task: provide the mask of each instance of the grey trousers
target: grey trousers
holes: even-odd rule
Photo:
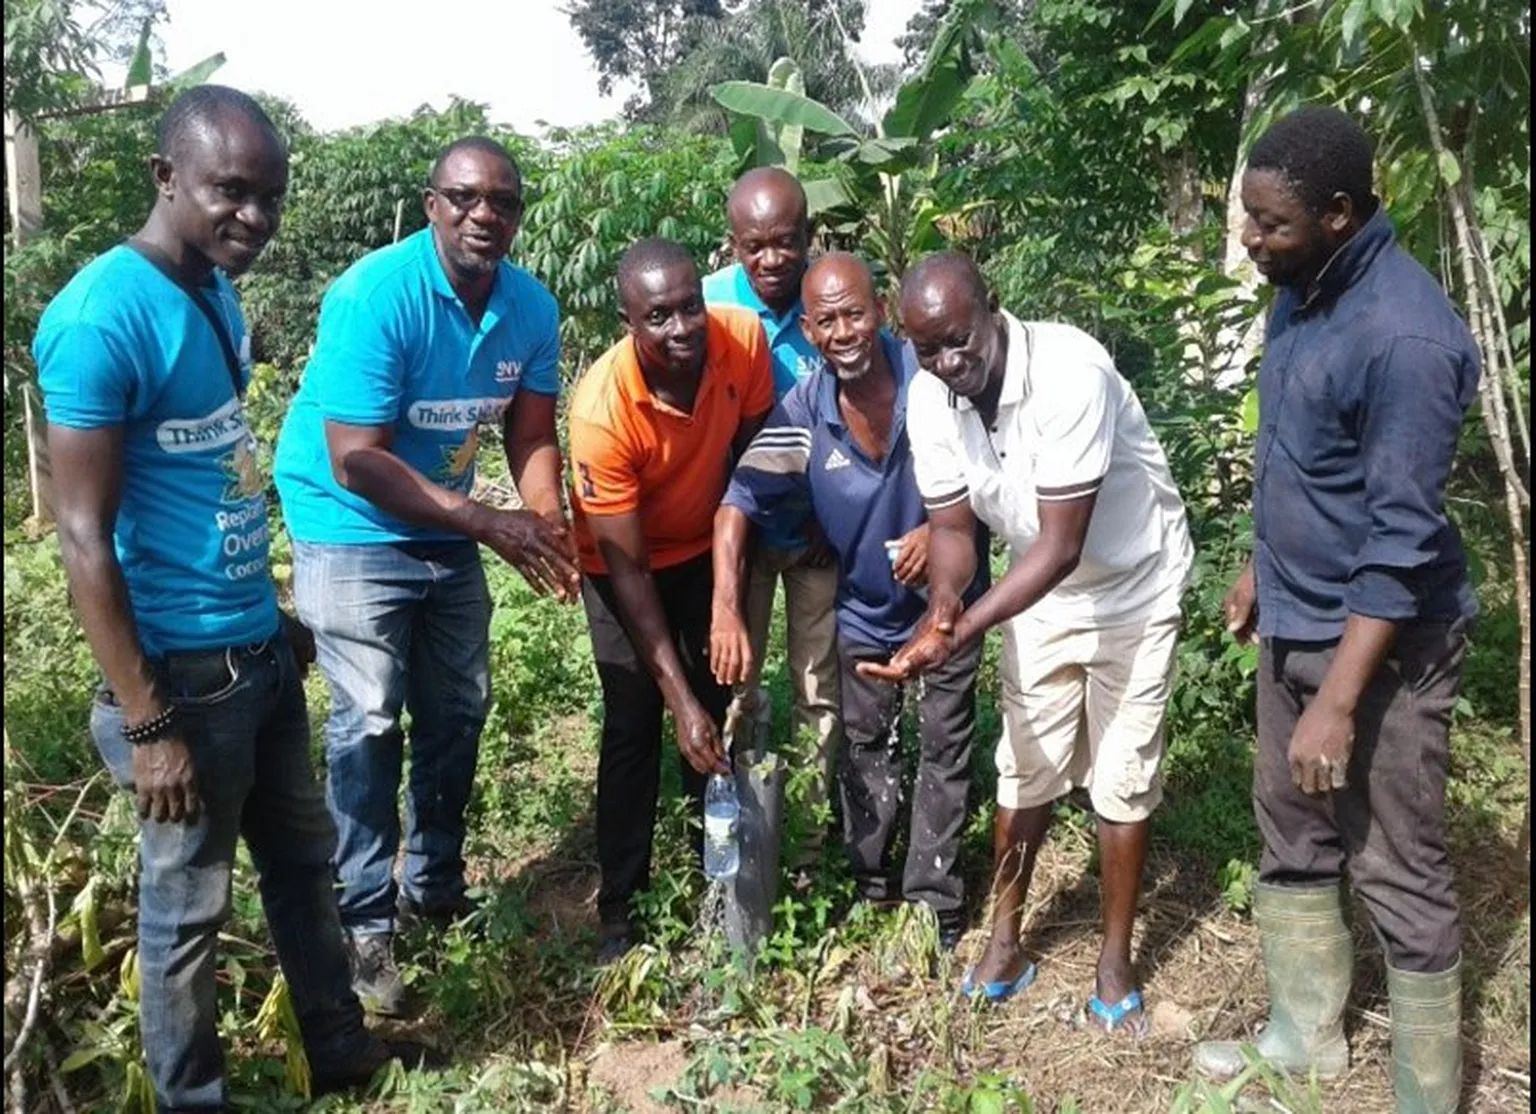
[[[1337,882],[1345,872],[1368,910],[1391,967],[1420,974],[1445,971],[1455,963],[1461,947],[1459,916],[1446,840],[1445,802],[1449,728],[1466,655],[1465,622],[1408,624],[1401,628],[1387,660],[1369,684],[1355,715],[1356,735],[1344,789],[1316,796],[1305,795],[1293,784],[1287,753],[1298,720],[1318,691],[1337,645],[1269,639],[1262,644],[1257,694],[1258,742],[1253,797],[1263,843],[1260,880],[1280,886],[1307,886]]]
[[[854,669],[857,661],[888,660],[890,651],[840,640],[842,717],[845,742],[839,773],[845,842],[860,896],[880,902],[900,897],[925,903],[942,916],[959,914],[965,898],[959,853],[967,814],[971,751],[975,724],[975,683],[983,643],[978,639],[944,665],[917,681],[920,755],[911,808],[910,835],[900,891],[895,890],[892,859],[901,810],[901,773],[897,729],[907,687],[862,678]]]

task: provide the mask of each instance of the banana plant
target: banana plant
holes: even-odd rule
[[[729,81],[712,87],[711,96],[730,114],[732,142],[744,166],[780,165],[798,175],[806,133],[815,137],[814,156],[828,167],[828,175],[804,181],[811,214],[840,232],[854,235],[895,284],[915,254],[943,243],[935,222],[941,216],[926,189],[932,162],[928,141],[948,123],[976,74],[974,62],[985,28],[994,25],[999,13],[996,0],[961,0],[952,7],[920,68],[900,87],[890,108],[863,130],[825,105],[804,95],[797,65],[787,57],[775,63],[768,82]],[[875,108],[862,67],[859,74],[871,109]]]

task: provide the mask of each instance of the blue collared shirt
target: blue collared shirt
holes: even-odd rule
[[[1280,290],[1271,318],[1259,378],[1260,414],[1254,492],[1255,558],[1261,636],[1308,641],[1336,641],[1350,613],[1397,621],[1443,621],[1472,616],[1476,609],[1461,541],[1445,511],[1445,490],[1461,425],[1477,390],[1480,360],[1470,332],[1435,279],[1396,243],[1391,221],[1381,209],[1339,250],[1309,291]]]
[[[911,637],[926,608],[925,597],[895,580],[884,542],[902,537],[927,520],[916,482],[906,426],[907,393],[918,366],[911,346],[882,333],[881,343],[899,383],[888,453],[878,463],[865,454],[844,423],[838,402],[838,381],[832,372],[816,373],[797,386],[777,406],[736,467],[724,501],[744,512],[757,526],[771,526],[785,504],[807,500],[840,565],[836,609],[840,633],[851,641],[892,651]],[[969,605],[989,584],[987,533],[978,527],[976,577],[964,596]]]
[[[325,544],[384,544],[412,540],[447,540],[454,536],[403,522],[341,487],[333,475],[324,429],[326,420],[352,425],[394,427],[392,452],[434,482],[467,495],[473,486],[479,433],[484,425],[498,426],[519,389],[550,396],[559,393],[558,307],[551,293],[530,274],[504,261],[499,266],[486,307],[477,325],[455,294],[444,272],[430,227],[362,258],[337,279],[323,297],[316,346],[280,434],[275,461],[275,478],[289,532],[300,541]]]
[[[706,303],[713,305],[731,305],[749,309],[758,315],[768,340],[773,363],[776,401],[782,401],[793,387],[824,367],[824,358],[804,334],[800,326],[803,305],[798,298],[785,314],[779,316],[763,302],[752,287],[744,268],[738,263],[711,274],[703,280],[703,291]]]

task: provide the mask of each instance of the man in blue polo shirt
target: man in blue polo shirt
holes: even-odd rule
[[[226,1110],[216,985],[219,931],[229,916],[237,839],[247,841],[280,966],[285,971],[316,1093],[367,1079],[394,1051],[420,1057],[421,1048],[387,1047],[369,1035],[348,980],[348,962],[332,888],[335,833],[313,773],[302,674],[314,652],[306,631],[280,613],[269,568],[266,491],[242,402],[250,374],[248,333],[229,276],[245,272],[276,232],[288,179],[287,149],[259,104],[232,88],[204,85],[177,96],[162,117],[150,166],[157,200],[137,236],[97,257],[74,277],[43,313],[34,346],[45,401],[60,545],[74,605],[104,679],[91,708],[91,736],[117,783],[136,795],[141,824],[138,911],[139,1029],[157,1105],[163,1112]]]
[[[804,524],[815,525],[801,494],[786,496],[799,505],[799,516],[787,504],[783,516],[759,532],[745,589],[745,612],[753,646],[752,665],[739,699],[748,721],[760,713],[758,679],[765,652],[778,582],[784,580],[787,668],[794,691],[793,739],[800,741],[807,733],[814,741],[821,774],[811,803],[821,803],[839,741],[839,673],[834,612],[838,578],[822,539],[808,536]],[[811,238],[807,202],[801,183],[781,168],[751,169],[735,183],[727,203],[730,240],[737,262],[703,280],[706,303],[746,307],[758,315],[769,341],[777,402],[822,367],[822,355],[801,329],[801,282],[806,269]]]
[[[579,581],[560,497],[560,456],[555,432],[559,316],[554,299],[536,279],[505,261],[522,213],[521,179],[503,146],[479,137],[456,141],[436,161],[424,203],[430,227],[357,262],[326,292],[315,350],[278,442],[276,479],[294,549],[296,605],[317,639],[319,665],[332,689],[332,711],[326,727],[330,805],[338,826],[341,918],[352,936],[355,986],[370,1009],[392,1015],[405,1009],[405,990],[391,956],[396,912],[443,922],[468,912],[462,852],[467,808],[489,696],[489,596],[477,542],[521,571],[533,588],[573,600]],[[511,474],[526,509],[503,511],[471,500],[480,429],[500,426]],[[402,708],[412,719],[403,876],[398,892],[392,875],[400,828],[396,802],[402,767]]]
[[[716,520],[714,621],[711,636],[711,663],[721,683],[738,683],[753,671],[758,650],[743,621],[738,603],[751,527],[777,526],[807,501],[837,560],[836,617],[841,675],[841,713],[847,743],[839,778],[846,845],[862,898],[882,905],[899,897],[929,905],[938,917],[942,944],[952,949],[963,928],[963,882],[959,858],[967,808],[979,641],[927,677],[919,715],[921,752],[911,813],[913,820],[901,888],[892,878],[901,782],[896,733],[903,688],[864,678],[854,670],[858,661],[886,661],[915,630],[924,613],[928,530],[905,429],[907,390],[917,366],[911,350],[882,329],[883,315],[869,270],[856,256],[835,252],[819,259],[804,276],[804,329],[833,374],[814,374],[788,393],[739,462]],[[965,598],[974,600],[987,585],[986,534],[978,531],[977,576]]]

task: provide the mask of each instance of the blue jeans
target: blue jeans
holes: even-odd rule
[[[180,711],[203,806],[196,823],[141,821],[139,914],[140,1020],[149,1073],[162,1112],[224,1110],[223,1056],[216,1028],[217,934],[229,915],[237,836],[244,836],[259,877],[260,895],[281,968],[287,979],[308,1056],[317,1070],[344,1061],[369,1047],[360,1006],[350,987],[350,972],[336,905],[331,862],[336,835],[311,766],[306,702],[292,653],[280,635],[256,646],[169,656],[151,663]],[[91,729],[97,748],[118,784],[133,790],[132,747],[122,736],[125,717],[105,686],[92,704]]]
[[[400,839],[399,797],[403,752],[402,709],[411,716],[411,762],[406,796],[405,859],[400,888],[408,899],[428,907],[451,903],[463,897],[465,820],[489,698],[489,624],[491,600],[476,544],[464,542],[381,545],[325,545],[293,543],[295,600],[300,618],[315,634],[319,666],[331,687],[332,709],[325,728],[329,805],[337,826],[341,919],[349,931],[359,934],[392,932],[398,898],[392,869]]]

